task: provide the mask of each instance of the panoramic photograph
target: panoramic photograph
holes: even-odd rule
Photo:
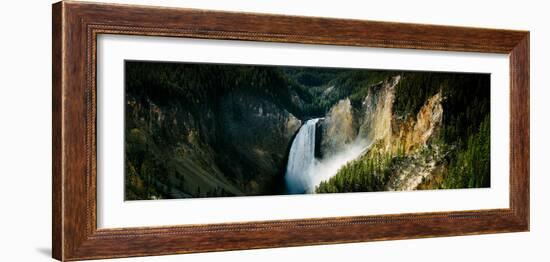
[[[141,200],[336,193],[461,189],[490,187],[490,74],[313,67],[125,61],[125,127],[124,131],[125,155],[125,200]]]

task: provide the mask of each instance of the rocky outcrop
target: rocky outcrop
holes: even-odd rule
[[[331,156],[345,149],[351,145],[358,142],[367,145],[384,139],[384,145],[391,145],[393,116],[392,107],[394,101],[395,89],[400,79],[400,76],[396,76],[379,83],[371,87],[359,106],[352,107],[349,97],[341,100],[329,110],[321,126],[322,132],[321,152],[323,156]]]
[[[442,101],[442,94],[439,92],[427,100],[415,117],[409,117],[405,121],[393,120],[392,127],[391,138],[384,137],[378,141],[385,145],[380,148],[370,150],[379,150],[378,154],[384,154],[399,155],[399,157],[389,168],[391,173],[384,190],[393,191],[406,191],[416,189],[424,179],[432,174],[436,169],[441,167],[445,156],[448,152],[443,149],[436,144],[429,143],[430,139],[437,133],[442,123],[443,112]]]
[[[388,167],[391,172],[385,190],[410,190],[414,189],[441,164],[446,153],[436,145],[430,144],[430,140],[438,131],[442,124],[443,112],[443,98],[440,91],[428,99],[418,112],[404,119],[397,116],[393,110],[396,89],[401,80],[401,76],[395,76],[370,87],[360,105],[353,107],[348,99],[341,100],[338,104],[332,107],[322,125],[322,151],[324,157],[340,152],[353,144],[361,144],[365,146],[364,152],[354,161],[373,161],[368,158],[399,157],[400,160]]]
[[[384,140],[385,144],[389,145],[391,143],[392,129],[393,113],[392,109],[395,96],[395,89],[401,78],[400,76],[395,76],[383,82],[373,86],[363,100],[360,108],[358,108],[361,125],[360,123],[359,134],[360,138],[365,139],[372,142],[380,140]]]
[[[442,162],[444,158],[448,153],[448,151],[446,151],[438,145],[428,145],[426,147],[407,155],[394,163],[390,168],[391,174],[385,188],[386,191],[408,191],[416,189],[422,182],[425,178],[433,174],[437,169],[442,167]]]
[[[404,123],[399,126],[399,130],[395,132],[395,136],[405,153],[413,151],[426,144],[435,132],[436,133],[441,125],[443,114],[442,98],[441,91],[430,98],[416,115],[416,118],[410,118]]]
[[[322,126],[321,153],[325,157],[329,157],[342,150],[356,139],[357,135],[357,131],[355,127],[351,103],[349,99],[343,99],[330,109],[324,120],[322,122]]]

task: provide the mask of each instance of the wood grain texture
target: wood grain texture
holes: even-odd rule
[[[62,35],[61,31],[62,25],[61,8],[61,4],[53,5],[52,12],[52,76],[52,165],[52,243],[53,247],[52,250],[52,257],[61,257],[62,251],[62,230],[63,216],[61,211],[63,202],[62,198],[63,192],[62,187],[62,174],[61,165],[62,159],[61,144],[62,138],[61,111],[62,113],[61,105],[62,97],[61,92],[62,86],[61,82],[62,74]]]
[[[167,254],[336,243],[522,231],[529,230],[529,32],[518,31],[350,20],[224,12],[184,9],[73,2],[60,2],[53,5],[53,75],[52,141],[53,201],[53,257],[62,261],[73,260]],[[98,34],[118,34],[297,43],[433,50],[501,53],[510,54],[511,115],[510,190],[510,209],[488,210],[309,219],[239,223],[171,226],[144,228],[96,229],[96,43]]]
[[[510,130],[510,136],[511,140],[510,147],[510,161],[511,207],[516,212],[516,216],[521,219],[526,228],[529,228],[529,215],[530,209],[529,188],[529,154],[530,132],[529,96],[530,92],[529,88],[530,82],[530,60],[529,33],[526,33],[525,37],[518,43],[510,54],[510,85],[511,89],[510,98],[511,107]]]

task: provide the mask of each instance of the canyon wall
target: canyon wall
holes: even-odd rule
[[[404,117],[397,115],[393,109],[395,101],[395,93],[402,76],[398,75],[371,86],[359,105],[352,106],[349,99],[344,99],[331,108],[321,126],[322,140],[322,154],[325,159],[343,152],[357,144],[364,148],[363,152],[353,160],[348,162],[352,165],[364,165],[385,158],[388,165],[392,162],[392,166],[387,167],[391,174],[386,174],[383,183],[378,186],[386,190],[414,190],[422,181],[427,176],[441,164],[445,153],[429,143],[431,138],[435,137],[442,124],[443,112],[443,100],[442,93],[438,92],[427,100],[418,112]],[[390,161],[395,158],[399,158],[400,161]]]

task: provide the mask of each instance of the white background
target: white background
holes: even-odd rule
[[[547,150],[550,146],[548,116],[550,109],[550,90],[544,81],[550,66],[549,61],[550,29],[544,25],[548,22],[547,9],[543,1],[489,1],[469,0],[448,2],[440,1],[397,1],[389,0],[368,2],[364,1],[314,1],[279,0],[249,1],[242,0],[222,1],[207,0],[197,1],[134,1],[125,2],[217,9],[380,20],[519,29],[526,29],[531,31],[531,228],[531,232],[523,233],[392,241],[292,248],[285,248],[129,259],[124,261],[291,261],[299,259],[317,261],[395,261],[399,260],[418,261],[479,261],[548,261],[550,257],[545,249],[550,241],[550,213],[548,209],[550,174]],[[0,198],[0,240],[1,244],[0,261],[48,261],[51,254],[51,39],[51,13],[49,1],[8,1],[0,7],[0,31],[2,35],[0,54],[0,172],[1,177]]]

